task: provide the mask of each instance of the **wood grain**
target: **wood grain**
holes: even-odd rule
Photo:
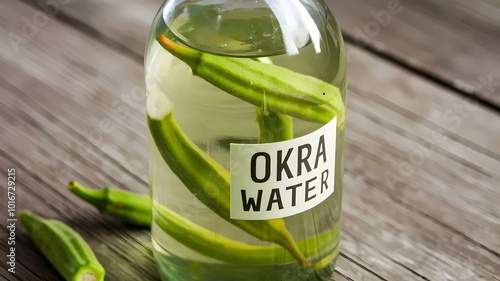
[[[435,0],[414,1],[408,0],[395,1],[385,0],[332,0],[327,1],[334,12],[345,34],[351,41],[367,47],[389,58],[420,72],[424,75],[449,86],[461,92],[474,95],[498,108],[500,104],[500,55],[497,50],[500,46],[498,31],[500,27],[499,6],[497,1]],[[396,3],[396,8],[390,9],[392,3]]]

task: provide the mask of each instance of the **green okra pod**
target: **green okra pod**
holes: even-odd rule
[[[166,233],[181,243],[207,256],[223,261],[235,264],[260,265],[282,263],[286,263],[295,259],[287,250],[279,246],[255,246],[232,240],[199,226],[186,219],[158,203],[154,204],[156,214],[155,219],[156,224]],[[309,257],[323,251],[328,251],[337,246],[340,228],[338,224],[334,229],[329,230],[314,237],[297,242],[298,247],[305,256]]]
[[[105,270],[99,262],[89,246],[79,234],[65,224],[59,221],[46,219],[33,215],[27,211],[21,211],[19,216],[21,224],[25,227],[36,245],[43,254],[67,281],[100,281],[104,280]]]
[[[304,256],[291,235],[286,228],[283,219],[250,221],[230,219],[230,174],[225,168],[198,148],[195,144],[190,141],[179,127],[173,116],[173,105],[169,99],[162,94],[151,94],[147,100],[147,110],[148,124],[151,134],[160,153],[165,161],[171,169],[190,191],[195,196],[210,209],[224,219],[248,233],[264,241],[274,242],[286,248],[299,262],[304,267],[309,267],[310,263]]]
[[[139,195],[131,192],[111,189],[107,186],[100,190],[94,190],[86,188],[76,181],[71,181],[68,185],[69,190],[84,200],[96,207],[101,213],[111,215],[122,219],[133,224],[146,227],[150,227],[152,220],[151,207],[150,196]]]
[[[194,74],[232,95],[260,107],[266,106],[269,110],[299,118],[316,122],[327,123],[337,115],[337,125],[343,128],[345,120],[345,109],[341,94],[338,88],[319,79],[298,73],[276,65],[263,63],[249,58],[238,58],[219,56],[203,52],[176,44],[163,35],[158,35],[157,40],[166,50],[189,65]]]

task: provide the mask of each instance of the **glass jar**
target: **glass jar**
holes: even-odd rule
[[[163,280],[175,281],[276,280],[330,280],[338,254],[341,209],[346,80],[346,63],[344,45],[338,25],[323,0],[181,0],[167,0],[156,15],[150,32],[145,59],[149,137],[150,180],[153,208],[152,238],[155,258]]]

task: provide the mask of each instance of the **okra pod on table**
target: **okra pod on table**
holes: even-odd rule
[[[176,122],[173,116],[173,105],[169,99],[162,94],[151,94],[147,100],[147,119],[151,134],[158,149],[163,158],[170,168],[197,199],[222,218],[257,238],[264,241],[274,242],[284,247],[295,257],[303,267],[309,267],[310,263],[301,252],[292,236],[286,228],[283,219],[251,221],[230,219],[230,174],[224,167],[206,154],[187,138]]]
[[[20,222],[27,230],[36,245],[43,254],[67,281],[100,281],[104,280],[105,270],[99,262],[90,247],[78,233],[65,224],[59,221],[46,219],[33,215],[27,211],[21,211],[19,215]]]
[[[157,42],[169,52],[189,65],[194,74],[202,78],[217,87],[234,96],[260,107],[266,107],[275,112],[285,114],[302,119],[322,123],[327,123],[337,115],[337,127],[343,127],[345,120],[345,108],[340,91],[337,87],[311,76],[304,75],[276,65],[264,63],[248,58],[238,58],[219,56],[203,52],[176,44],[163,35],[157,35]]]
[[[101,213],[111,215],[122,219],[133,224],[146,227],[150,227],[152,219],[151,208],[151,201],[149,196],[139,195],[131,192],[111,189],[107,186],[100,190],[94,190],[86,188],[76,181],[71,181],[68,185],[69,190],[84,200],[96,207]]]

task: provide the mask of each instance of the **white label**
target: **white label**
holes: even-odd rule
[[[336,116],[332,121],[310,134],[294,139],[282,142],[262,144],[230,144],[231,199],[230,206],[232,219],[255,220],[281,218],[297,214],[313,208],[329,197],[334,191],[336,134]]]

